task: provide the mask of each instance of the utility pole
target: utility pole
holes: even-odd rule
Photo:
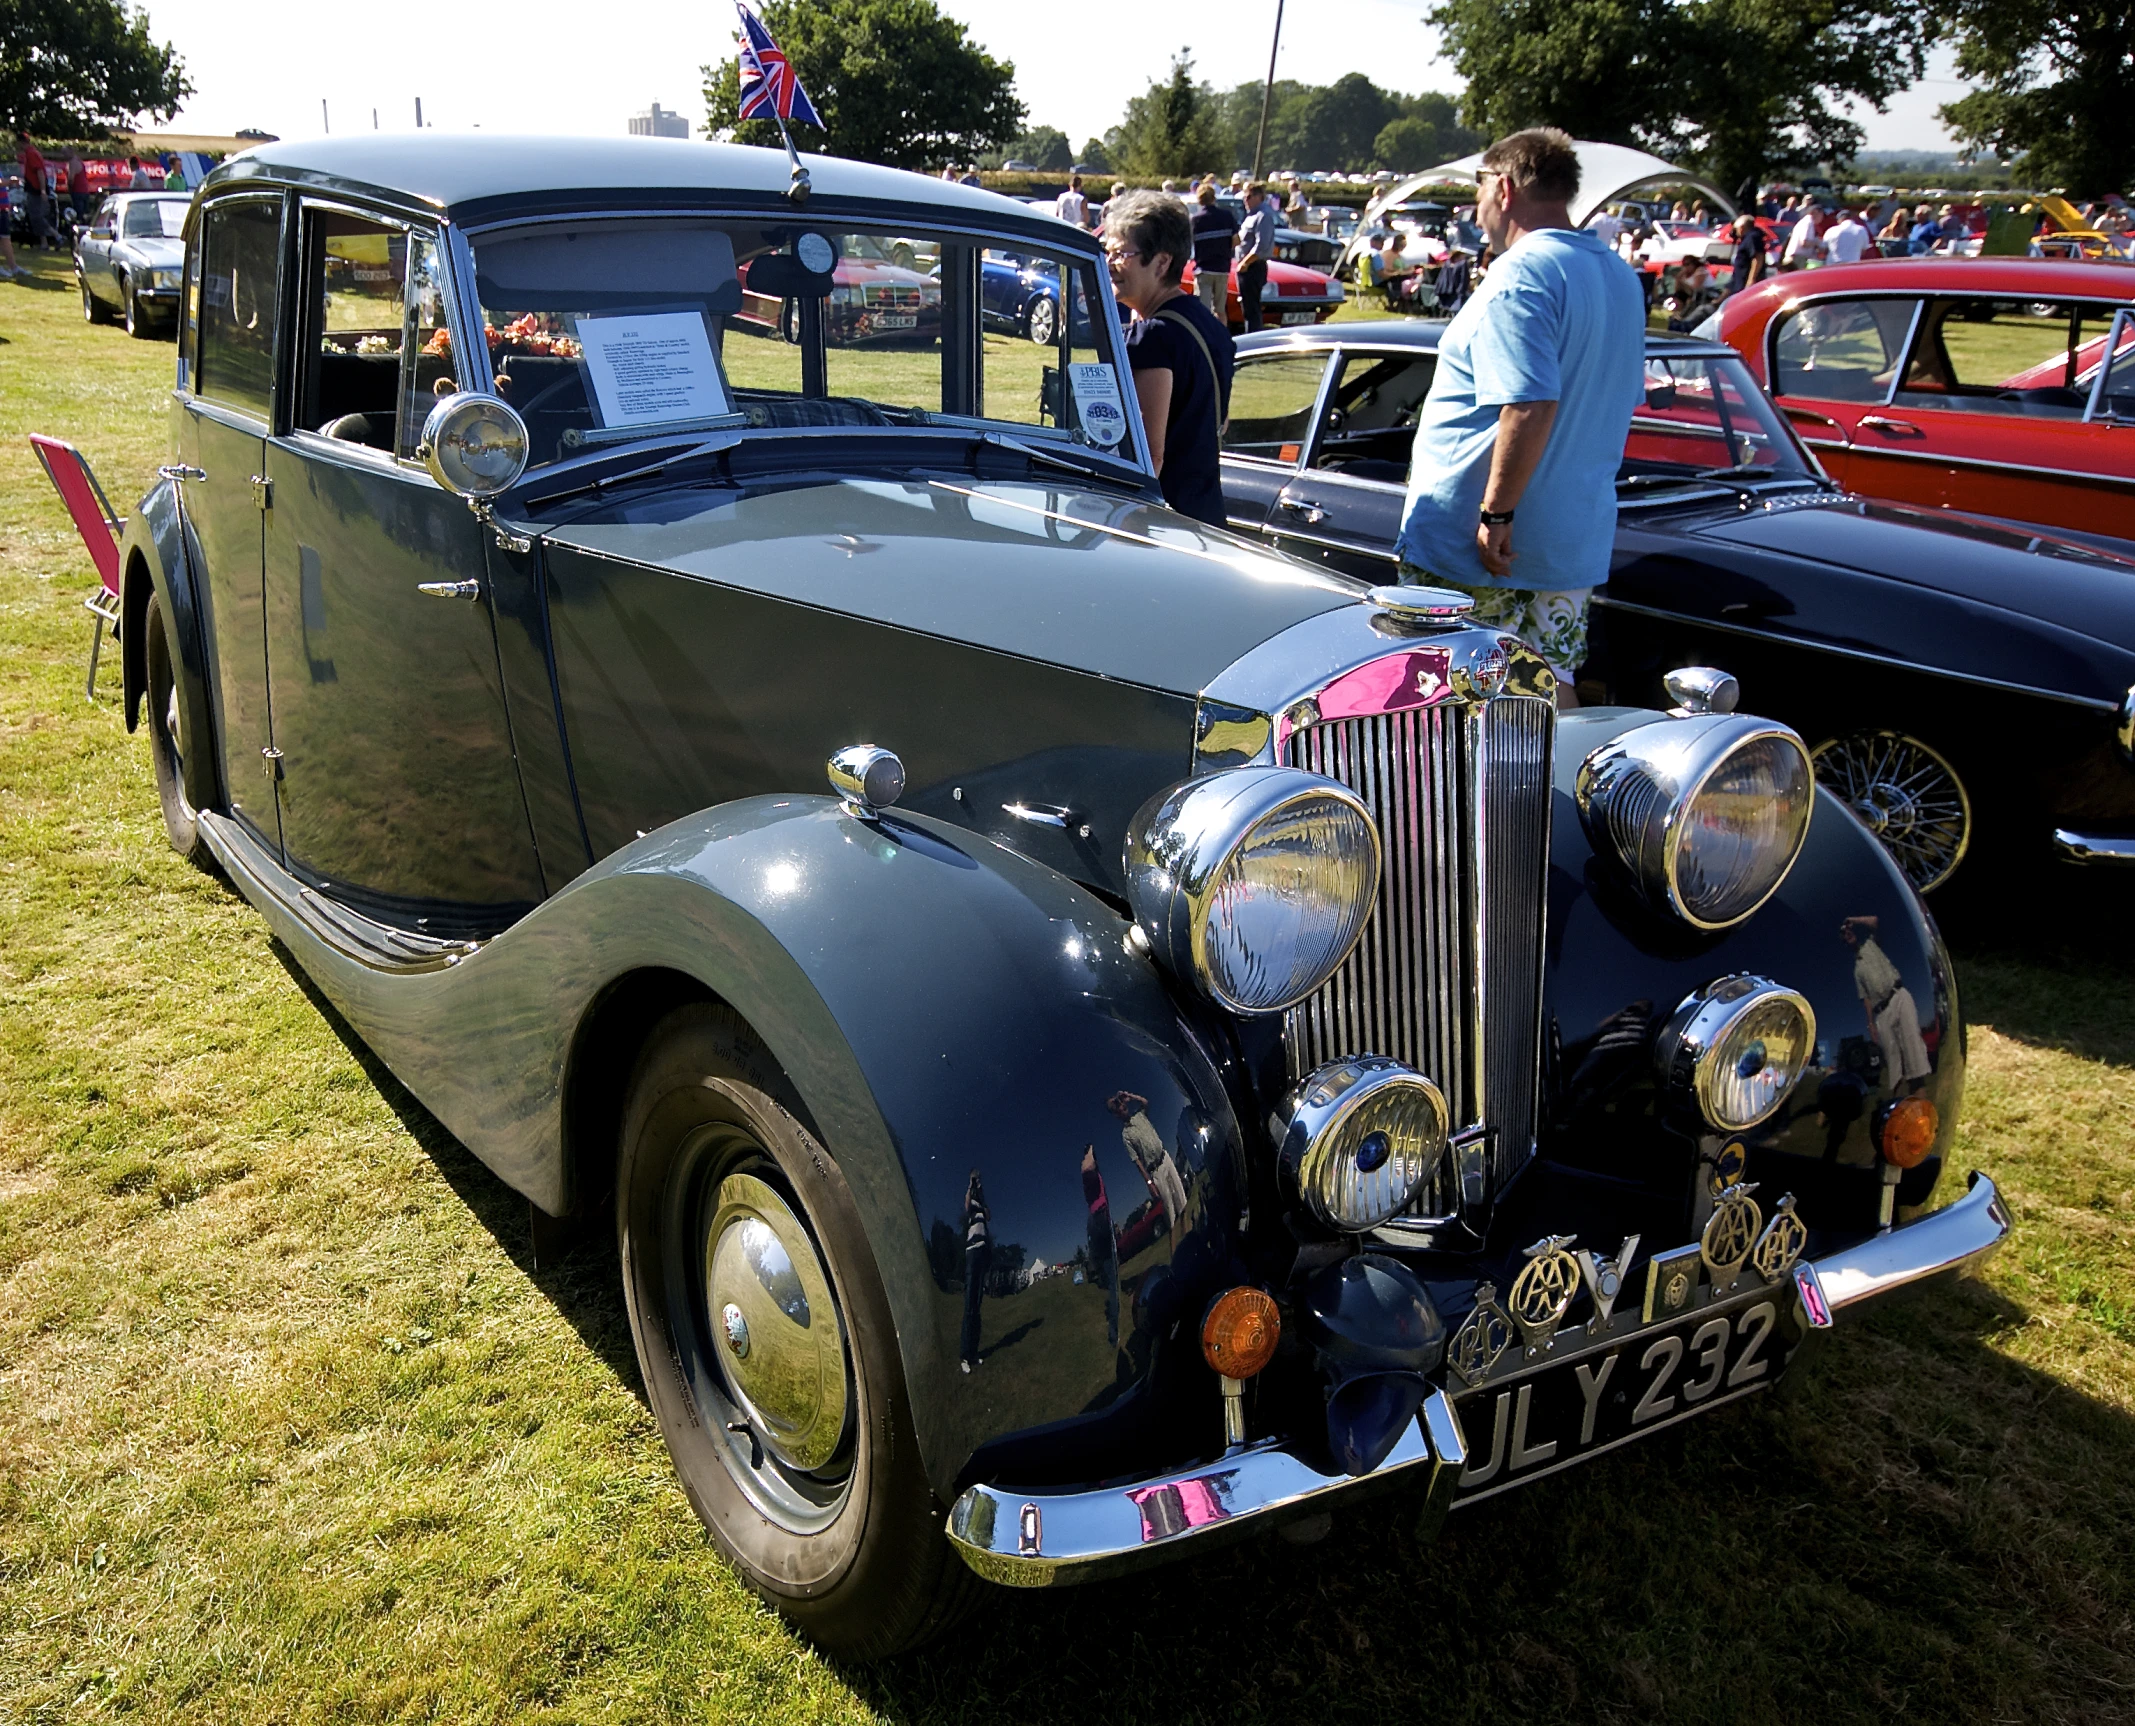
[[[322,131],[330,133],[330,124],[327,99],[321,98],[322,120]]]
[[[374,107],[373,111],[374,131],[379,130],[378,110]]]
[[[415,123],[418,130],[423,129],[422,100],[419,96],[414,99],[415,107]]]
[[[1274,31],[1271,47],[1269,65],[1255,147],[1251,177],[1256,182],[1261,179],[1276,63],[1279,46],[1284,0],[1277,0]]]

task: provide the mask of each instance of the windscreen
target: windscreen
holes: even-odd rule
[[[1004,240],[847,226],[834,221],[680,217],[582,220],[510,227],[472,238],[493,385],[529,425],[532,466],[567,459],[583,450],[690,427],[797,428],[976,424],[1127,456],[1127,391],[1115,330],[1104,327],[1095,258]],[[440,330],[429,345],[445,353],[450,337]]]
[[[126,206],[121,232],[123,237],[181,237],[189,201],[184,199],[133,200]]]
[[[1754,478],[1815,478],[1793,436],[1738,358],[1649,355],[1645,363],[1645,399],[1635,414],[1620,475],[1686,476],[1722,471]]]

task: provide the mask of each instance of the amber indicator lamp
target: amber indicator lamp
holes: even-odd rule
[[[1275,1301],[1261,1289],[1239,1286],[1226,1291],[1212,1302],[1203,1321],[1201,1340],[1205,1360],[1221,1377],[1237,1380],[1249,1379],[1263,1370],[1272,1359],[1280,1339],[1281,1321]]]
[[[1882,1156],[1891,1164],[1902,1169],[1912,1169],[1926,1159],[1933,1149],[1939,1129],[1939,1112],[1933,1102],[1925,1096],[1914,1095],[1895,1102],[1885,1111],[1878,1127],[1877,1140]]]

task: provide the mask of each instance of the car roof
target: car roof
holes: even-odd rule
[[[639,136],[575,137],[416,133],[378,134],[266,142],[232,156],[205,178],[201,189],[208,194],[237,182],[261,180],[363,189],[448,212],[524,199],[551,205],[580,195],[635,196],[662,203],[691,192],[734,195],[750,202],[787,199],[790,166],[783,152],[738,145]],[[967,215],[989,225],[1011,215],[1020,224],[1034,219],[1030,207],[992,191],[844,158],[803,154],[815,198],[878,204],[903,204],[939,216]],[[1045,217],[1069,236],[1081,232],[1071,224]]]
[[[2039,259],[2024,257],[1920,257],[1887,258],[1851,265],[1825,266],[1808,273],[1780,275],[1746,292],[1772,298],[1821,296],[1845,292],[1906,290],[1972,294],[1992,297],[2125,299],[2135,295],[2135,268],[2094,261]]]
[[[1283,351],[1318,350],[1337,346],[1360,350],[1436,352],[1447,326],[1446,319],[1390,318],[1315,325],[1281,331],[1263,331],[1239,337],[1234,345],[1240,357]],[[1738,352],[1726,343],[1688,336],[1647,332],[1644,340],[1647,356],[1690,358],[1708,357],[1740,359]]]

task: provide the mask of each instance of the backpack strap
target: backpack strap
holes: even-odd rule
[[[1228,425],[1227,400],[1221,373],[1214,365],[1212,353],[1204,337],[1188,316],[1182,313],[1175,313],[1174,308],[1168,307],[1156,312],[1155,317],[1185,330],[1203,354],[1218,398],[1218,440],[1227,434]]]

